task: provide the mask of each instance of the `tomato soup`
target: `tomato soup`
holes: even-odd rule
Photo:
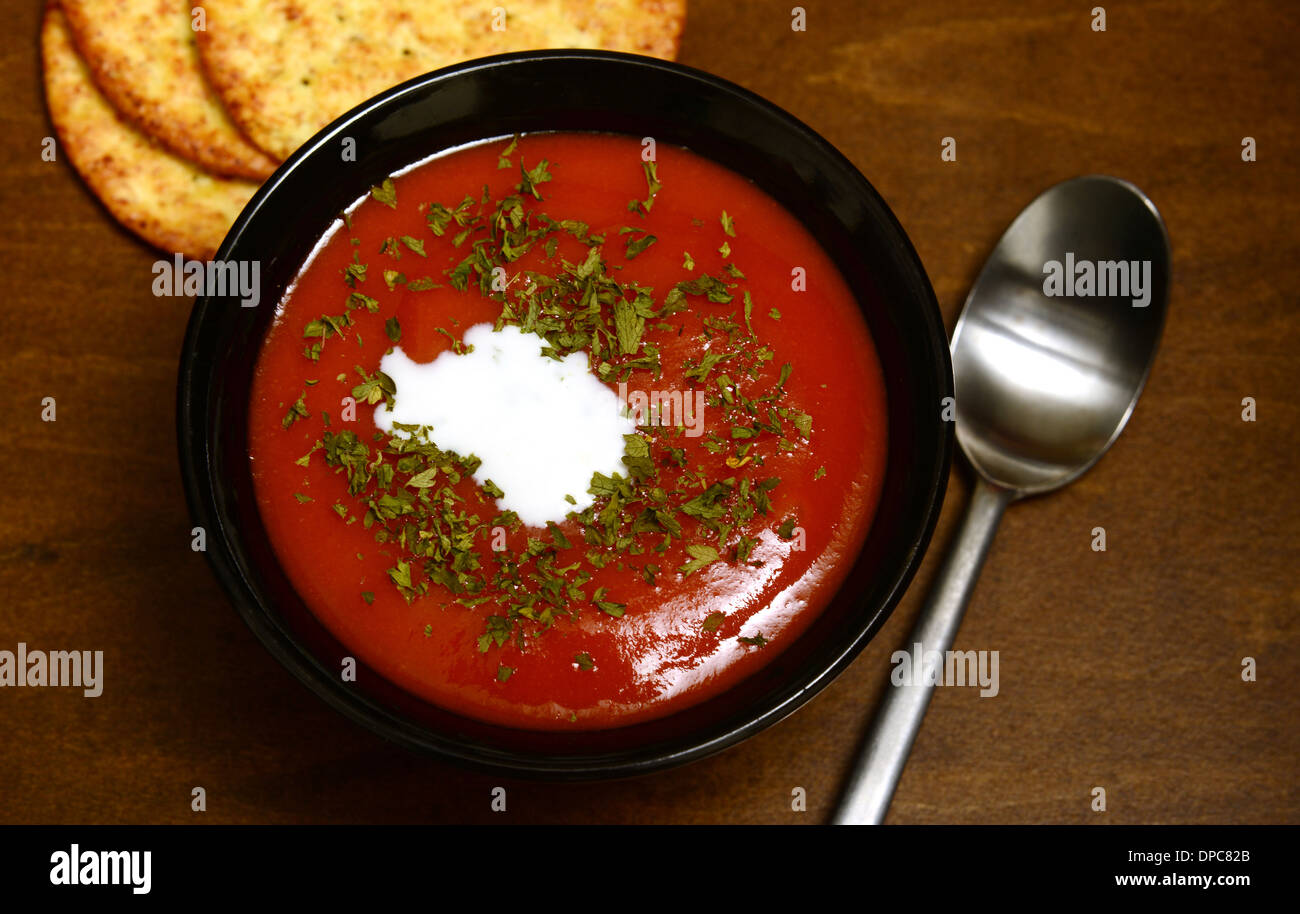
[[[714,696],[769,662],[825,608],[862,545],[881,492],[887,436],[883,380],[873,345],[851,291],[815,239],[759,186],[688,150],[608,134],[552,133],[476,144],[415,164],[377,186],[330,226],[284,298],[260,353],[253,388],[248,445],[259,510],[280,563],[304,602],[341,643],[393,683],[450,711],[510,727],[553,730],[610,728],[659,717]]]

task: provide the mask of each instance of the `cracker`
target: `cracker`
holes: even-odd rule
[[[189,4],[175,0],[59,0],[78,48],[103,94],[125,117],[172,152],[218,174],[262,180],[269,176],[277,163],[241,135],[203,75]]]
[[[46,100],[62,148],[80,175],[118,221],[156,247],[210,260],[232,223],[259,185],[252,181],[217,177],[189,162],[164,151],[120,117],[97,88],[86,64],[77,54],[66,18],[54,3],[46,7],[41,36]]]
[[[684,19],[686,0],[535,0],[526,4],[501,0],[195,0],[206,10],[206,30],[198,34],[203,67],[235,122],[248,137],[275,158],[285,158],[329,122],[364,100],[403,81],[456,62],[502,52],[557,47],[596,48],[626,51],[671,59],[675,56]],[[506,11],[504,30],[492,28],[500,23],[498,9]]]

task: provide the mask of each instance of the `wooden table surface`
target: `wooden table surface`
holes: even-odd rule
[[[680,59],[746,85],[802,118],[848,155],[887,199],[920,252],[951,330],[967,290],[1005,225],[1042,188],[1082,172],[1118,174],[1145,189],[1163,213],[1173,245],[1173,289],[1161,353],[1131,423],[1111,452],[1073,487],[1009,509],[955,646],[1000,652],[1001,694],[985,700],[972,689],[938,689],[890,812],[890,822],[1118,823],[1299,822],[1300,696],[1296,454],[1299,444],[1295,267],[1300,260],[1299,8],[1290,2],[1143,2],[1107,5],[1106,32],[1092,31],[1091,4],[1010,0],[949,4],[896,0],[807,2],[807,32],[791,31],[790,1],[692,0]],[[290,678],[243,626],[191,542],[174,446],[174,378],[190,301],[151,296],[153,252],[115,226],[64,161],[43,162],[40,141],[52,132],[43,106],[37,51],[37,4],[6,0],[2,121],[4,422],[0,427],[0,647],[104,650],[104,695],[91,701],[73,690],[0,688],[0,822],[391,822],[816,823],[826,820],[860,732],[885,687],[891,652],[902,646],[970,489],[969,472],[958,460],[935,542],[915,583],[883,631],[839,679],[796,715],[721,756],[632,782],[558,786],[468,774],[394,747],[343,719]],[[508,812],[491,813],[489,791],[508,787]],[[206,789],[207,812],[191,812],[192,786]],[[41,422],[41,400],[56,397],[57,422]],[[956,139],[956,162],[940,161],[942,138]],[[1095,526],[1107,529],[1107,552],[1091,550]],[[1257,162],[1242,161],[1243,137],[1256,139]],[[791,810],[793,788],[806,790],[807,812]],[[1254,397],[1258,421],[1242,421],[1244,397]],[[1244,657],[1256,660],[1257,682],[1242,681]],[[1106,811],[1091,810],[1093,788],[1106,789]]]

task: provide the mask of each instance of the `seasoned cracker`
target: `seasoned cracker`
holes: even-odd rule
[[[568,47],[618,50],[671,59],[676,53],[685,15],[685,0],[539,0],[511,3],[488,0],[196,0],[206,11],[206,30],[198,34],[204,70],[236,123],[249,138],[274,157],[284,159],[329,122],[369,97],[415,76],[464,60],[509,51]]]
[[[47,104],[63,150],[87,184],[119,222],[157,247],[202,259],[211,259],[228,229],[259,185],[253,181],[216,177],[193,164],[163,150],[121,118],[97,88],[88,68],[76,51],[65,15],[55,4],[47,5],[41,36]]]
[[[60,0],[78,49],[104,95],[131,122],[175,154],[195,162],[217,174],[263,180],[271,174],[277,163],[245,139],[230,119],[202,72],[189,3],[172,0]]]

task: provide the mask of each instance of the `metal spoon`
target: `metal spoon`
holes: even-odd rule
[[[952,338],[958,442],[978,475],[969,508],[906,647],[920,642],[924,656],[949,650],[1005,507],[1014,500],[1060,488],[1087,471],[1115,441],[1133,411],[1157,350],[1168,299],[1170,251],[1164,223],[1152,202],[1134,185],[1106,176],[1086,176],[1060,183],[1038,196],[1006,230],[970,292]],[[913,671],[912,684],[890,687],[869,731],[832,822],[839,824],[882,823],[934,688]],[[1065,272],[1080,274],[1083,263],[1128,262],[1126,288],[1117,269],[1106,269],[1107,288],[1065,284]],[[1099,296],[1118,287],[1122,294]]]

